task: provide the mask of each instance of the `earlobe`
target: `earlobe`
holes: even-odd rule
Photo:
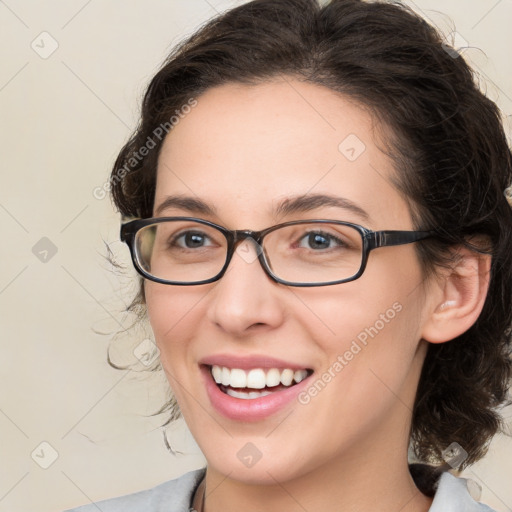
[[[432,343],[441,343],[452,340],[469,329],[475,323],[483,308],[488,290],[490,277],[491,258],[490,254],[483,254],[464,247],[458,249],[455,254],[456,258],[450,268],[441,271],[441,276],[435,286],[436,290],[432,295],[429,315],[424,324],[422,334],[423,339]]]

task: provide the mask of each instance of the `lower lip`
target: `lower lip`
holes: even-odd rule
[[[201,370],[205,383],[208,396],[215,410],[224,416],[230,419],[240,421],[255,421],[263,419],[272,415],[282,409],[296,398],[299,393],[306,387],[311,376],[309,376],[299,383],[289,387],[262,397],[251,399],[243,399],[232,397],[221,391],[215,382],[210,372],[210,368],[202,365]]]

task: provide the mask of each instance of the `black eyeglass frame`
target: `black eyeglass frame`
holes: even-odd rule
[[[231,230],[209,221],[193,217],[157,217],[153,218],[136,219],[121,225],[120,240],[128,245],[135,270],[146,279],[162,284],[186,286],[212,283],[222,278],[228,267],[238,244],[249,238],[262,247],[263,238],[268,234],[282,227],[300,224],[334,224],[352,227],[360,233],[363,242],[361,264],[358,272],[352,276],[341,280],[317,283],[302,283],[286,281],[274,275],[265,257],[263,250],[259,251],[257,256],[261,266],[267,275],[274,281],[288,286],[301,287],[313,287],[340,284],[356,280],[363,274],[367,264],[369,253],[373,250],[380,247],[403,245],[411,243],[434,236],[434,231],[407,231],[393,230],[373,231],[360,225],[344,221],[323,219],[301,220],[291,221],[275,225],[260,231],[244,230]],[[149,225],[161,223],[169,221],[193,221],[214,228],[223,234],[227,241],[226,261],[220,272],[210,279],[192,282],[170,281],[153,276],[144,270],[137,260],[135,245],[136,234],[141,229]]]

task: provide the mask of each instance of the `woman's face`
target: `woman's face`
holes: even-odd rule
[[[161,355],[161,361],[187,423],[212,468],[235,479],[257,483],[284,481],[316,469],[406,456],[411,410],[427,342],[419,342],[426,309],[425,288],[414,244],[376,249],[371,253],[364,274],[356,281],[330,286],[306,288],[289,287],[272,281],[260,266],[252,243],[240,244],[225,275],[213,284],[174,287],[146,281],[145,288],[149,317]],[[331,219],[347,221],[375,230],[413,230],[407,204],[391,183],[393,164],[375,145],[377,130],[368,114],[348,99],[325,88],[290,79],[251,86],[230,84],[214,88],[197,98],[198,104],[167,136],[159,158],[154,216],[195,216],[234,229],[260,230],[282,222],[305,219]],[[210,369],[215,363],[237,388],[241,385],[232,369],[243,369],[242,381],[253,369],[263,371],[270,394],[251,399],[244,388],[227,395],[214,381]],[[293,385],[274,386],[272,379],[282,379],[288,385],[292,371],[299,381],[307,370],[307,378]],[[182,199],[158,208],[170,196]],[[305,197],[318,196],[316,201],[295,201]]]

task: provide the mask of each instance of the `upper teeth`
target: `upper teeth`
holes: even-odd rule
[[[234,369],[213,365],[211,371],[214,379],[216,383],[237,388],[245,388],[262,389],[266,387],[273,387],[282,384],[286,386],[290,386],[294,380],[297,384],[307,377],[308,372],[304,369],[295,371],[291,369],[280,370],[276,368],[266,369],[256,368],[248,371],[241,369]]]

